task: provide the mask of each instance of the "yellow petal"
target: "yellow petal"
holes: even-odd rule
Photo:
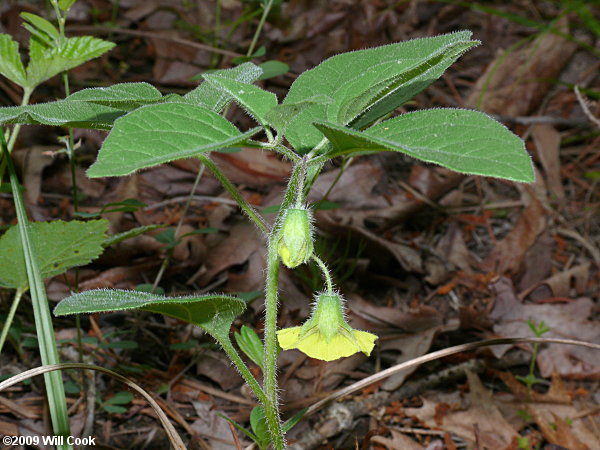
[[[290,327],[292,328],[287,328],[277,331],[277,335],[279,344],[283,350],[288,350],[293,348],[297,348],[297,344],[298,338],[301,328],[302,327]]]
[[[298,343],[297,348],[310,357],[326,361],[331,361],[352,355],[360,350],[355,342],[342,334],[336,334],[328,343],[322,334],[318,332],[312,332],[300,339]]]
[[[379,339],[376,335],[366,332],[357,330],[353,330],[352,333],[359,347],[362,352],[369,356],[375,344],[375,340]]]

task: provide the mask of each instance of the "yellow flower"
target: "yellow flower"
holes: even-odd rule
[[[278,252],[284,264],[290,268],[294,268],[308,261],[312,254],[313,250],[312,227],[310,214],[308,210],[299,208],[291,208],[286,212],[281,231],[281,237],[278,243]]]
[[[312,358],[330,361],[353,355],[354,353],[361,352],[369,356],[375,344],[376,335],[366,332],[352,329],[343,316],[342,298],[336,294],[320,294],[317,299],[316,305],[311,317],[301,326],[283,329],[277,332],[279,344],[283,350],[287,350],[296,348]]]

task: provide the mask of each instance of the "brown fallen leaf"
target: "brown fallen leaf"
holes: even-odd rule
[[[551,124],[537,124],[532,127],[532,133],[534,141],[536,145],[538,157],[544,168],[546,183],[550,191],[560,202],[564,201],[565,195],[564,189],[562,183],[560,171],[560,149],[561,135]]]
[[[381,445],[390,450],[423,450],[424,447],[410,438],[404,434],[394,429],[390,429],[391,438],[386,438],[382,436],[376,436],[372,437],[370,441],[373,443]]]

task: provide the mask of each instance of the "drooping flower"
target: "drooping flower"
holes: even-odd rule
[[[320,294],[317,298],[315,307],[310,318],[301,326],[282,329],[277,332],[279,344],[283,350],[287,350],[296,348],[312,358],[330,361],[353,355],[354,353],[361,352],[369,356],[375,344],[376,335],[366,332],[352,329],[345,319],[343,312],[342,298],[336,294]]]
[[[278,253],[283,263],[290,268],[294,268],[308,261],[313,253],[312,224],[309,210],[300,208],[292,208],[286,211],[281,231],[281,237],[278,243]]]

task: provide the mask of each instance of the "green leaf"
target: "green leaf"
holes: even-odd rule
[[[208,83],[203,82],[195,89],[187,93],[184,97],[185,101],[195,105],[202,106],[218,113],[220,113],[232,98],[228,93]],[[251,62],[247,62],[231,69],[226,69],[210,72],[210,74],[244,83],[250,84],[257,80],[262,73],[261,69]]]
[[[78,66],[86,62],[99,56],[113,48],[115,44],[107,41],[89,36],[76,37],[69,38],[63,41],[60,47],[53,47],[48,49],[43,53],[30,51],[30,61],[26,69],[27,77],[27,87],[32,89],[45,81],[62,72]]]
[[[332,97],[322,94],[317,95],[300,101],[295,103],[279,104],[275,105],[265,116],[265,121],[280,133],[284,133],[288,125],[300,114],[308,108],[314,105],[325,105],[333,101]]]
[[[60,39],[60,33],[58,29],[50,22],[42,17],[38,16],[38,15],[26,12],[19,13],[22,18],[30,23],[38,30],[44,33],[56,42]]]
[[[60,101],[21,106],[0,108],[0,123],[40,124],[44,125],[63,126],[82,128],[109,129],[117,118],[138,107],[166,100],[157,89],[147,83],[120,83],[109,87],[84,89],[73,94]]]
[[[250,422],[252,430],[257,438],[256,442],[261,449],[266,448],[271,441],[267,423],[265,413],[263,406],[255,406],[251,412],[250,417]]]
[[[333,144],[334,150],[326,155],[329,159],[344,154],[364,154],[382,151],[398,151],[423,161],[434,163],[462,173],[496,177],[522,182],[534,182],[534,174],[530,156],[525,150],[523,141],[501,124],[480,112],[470,110],[445,108],[411,112],[380,123],[362,132],[329,123],[316,123],[315,125]]]
[[[114,414],[122,414],[127,413],[128,409],[124,407],[115,405],[102,405],[102,407],[106,412]]]
[[[27,83],[25,70],[21,60],[18,48],[18,43],[12,39],[8,34],[0,34],[0,74],[7,78],[19,86],[24,87]]]
[[[265,115],[278,103],[276,95],[251,84],[244,83],[219,76],[206,74],[204,78],[208,83],[225,92],[249,113],[257,122],[266,127]]]
[[[105,401],[104,400],[104,404],[118,405],[129,404],[133,399],[133,395],[131,392],[125,391],[120,391]]]
[[[251,432],[235,421],[231,419],[223,414],[219,412],[215,413],[220,417],[224,419],[232,425],[238,430],[244,434],[252,440],[252,441],[257,442],[257,437]]]
[[[245,302],[234,297],[225,295],[216,295],[180,297],[170,298],[156,294],[134,291],[97,289],[78,293],[64,299],[54,308],[54,315],[59,316],[72,314],[91,313],[132,310],[142,310],[162,314],[182,320],[200,327],[218,340],[227,338],[232,323],[238,315],[242,313],[246,306]]]
[[[234,335],[239,348],[259,367],[264,370],[263,362],[264,352],[263,343],[253,329],[245,325],[241,327],[240,333],[236,332]]]
[[[361,128],[388,113],[425,88],[441,75],[460,55],[479,42],[470,40],[471,32],[463,31],[439,36],[417,39],[384,46],[337,55],[326,60],[316,67],[301,74],[292,85],[283,104],[295,103],[319,94],[324,94],[332,97],[334,101],[327,105],[315,105],[305,110],[294,119],[287,129],[286,137],[296,150],[305,151],[315,147],[322,139],[322,135],[309,125],[316,121],[326,121],[341,125],[352,124],[353,128]]]
[[[85,222],[75,221],[33,222],[28,225],[33,249],[43,278],[48,278],[63,273],[69,268],[86,264],[101,254],[103,249],[102,245],[109,224],[105,219]],[[19,288],[24,289],[28,287],[28,280],[23,251],[18,229],[13,225],[0,239],[0,285],[9,288],[15,289]]]
[[[163,225],[157,224],[152,225],[147,225],[134,228],[127,231],[123,232],[113,235],[107,237],[102,244],[104,248],[114,245],[123,241],[146,233],[163,227]]]
[[[292,429],[303,417],[308,410],[308,408],[304,408],[298,412],[284,423],[282,427],[284,433],[286,433]]]
[[[263,62],[259,66],[263,72],[261,76],[257,80],[263,80],[276,77],[289,72],[289,65],[283,62],[276,60],[271,60]]]
[[[77,0],[59,0],[58,3],[59,8],[63,11],[68,11],[71,7]]]
[[[167,162],[240,144],[258,132],[259,128],[252,129],[243,134],[233,125],[217,113],[202,107],[181,103],[166,103],[155,105],[144,106],[116,120],[112,130],[104,142],[97,160],[87,171],[88,177],[119,176],[131,174],[137,170]]]

